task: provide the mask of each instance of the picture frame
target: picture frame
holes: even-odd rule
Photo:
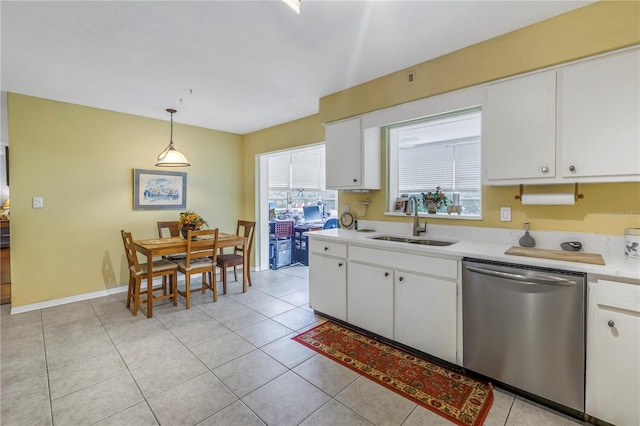
[[[394,203],[394,209],[393,211],[397,213],[405,213],[407,212],[408,204],[408,197],[404,196],[403,196],[396,198],[396,199]]]
[[[186,209],[187,195],[187,176],[186,172],[163,171],[154,170],[133,169],[133,210],[182,210]]]

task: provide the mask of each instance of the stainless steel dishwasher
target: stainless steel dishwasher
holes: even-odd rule
[[[573,272],[465,258],[463,262],[462,285],[463,309],[463,364],[466,368],[506,384],[584,413],[585,377],[585,274]]]

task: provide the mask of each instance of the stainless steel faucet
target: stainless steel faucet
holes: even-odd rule
[[[413,201],[413,210],[414,218],[412,236],[419,236],[421,232],[426,232],[427,223],[426,218],[423,226],[419,225],[418,208],[418,198],[415,196],[411,196],[409,202]]]

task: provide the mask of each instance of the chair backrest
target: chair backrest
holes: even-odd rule
[[[138,260],[136,251],[133,242],[132,234],[121,229],[121,234],[123,242],[125,252],[128,262],[130,268],[136,273],[140,273],[141,269]]]
[[[188,231],[187,242],[187,249],[185,262],[185,266],[189,268],[192,261],[207,257],[212,259],[213,263],[215,264],[217,256],[218,228],[213,229],[199,230],[198,231],[190,230]],[[211,241],[213,238],[213,247],[211,247]]]
[[[157,221],[158,234],[161,239],[165,236],[168,229],[169,237],[179,237],[179,221]],[[163,230],[165,231],[163,235]]]
[[[250,256],[254,237],[255,221],[238,220],[236,232],[236,235],[242,235],[247,238],[248,243],[247,252],[248,256]],[[235,247],[234,254],[242,254],[242,247]]]
[[[338,228],[339,224],[338,223],[338,219],[336,218],[328,218],[323,227],[323,229],[329,229]]]

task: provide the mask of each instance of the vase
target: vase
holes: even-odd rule
[[[437,209],[438,207],[436,202],[432,201],[428,201],[426,206],[428,214],[435,214],[437,213]]]
[[[181,234],[184,239],[187,239],[188,235],[188,231],[191,230],[193,231],[198,230],[197,226],[195,225],[183,224],[180,230]]]

